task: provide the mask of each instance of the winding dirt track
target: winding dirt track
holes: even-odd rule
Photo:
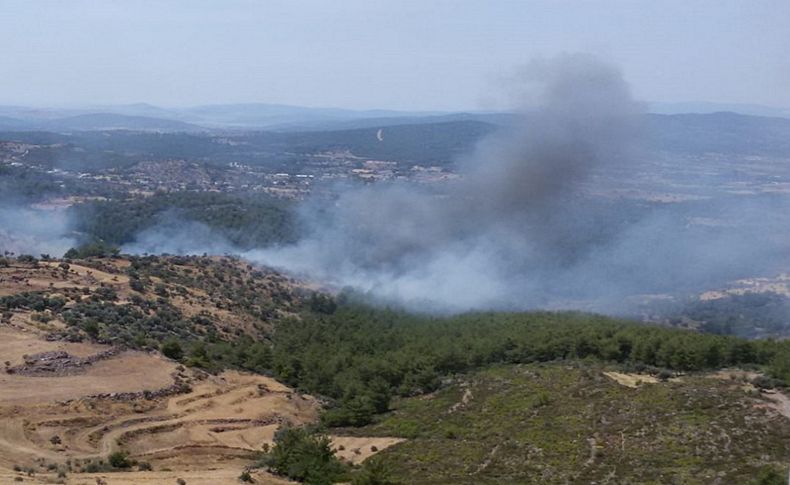
[[[265,442],[271,444],[278,426],[287,424],[300,425],[316,420],[320,405],[313,397],[301,395],[268,377],[229,372],[216,376],[185,369],[157,354],[127,351],[62,374],[56,371],[42,376],[0,371],[0,483],[13,482],[13,467],[35,470],[35,475],[24,480],[53,480],[56,469],[71,469],[69,483],[82,483],[83,471],[89,461],[105,460],[108,454],[121,448],[137,460],[150,463],[155,470],[170,469],[181,472],[196,470],[213,471],[230,468],[235,479]],[[109,348],[101,345],[45,341],[35,332],[7,326],[0,326],[0,358],[12,369],[25,363],[25,357],[42,352],[58,351],[81,357],[98,354]],[[145,483],[157,476],[145,471],[121,474],[132,483]],[[170,388],[177,380],[191,387],[188,393],[160,395],[157,391]],[[112,484],[121,475],[114,473]]]
[[[111,483],[173,483],[180,477],[190,483],[235,483],[238,476],[265,444],[272,445],[275,432],[283,425],[302,425],[317,420],[320,404],[314,397],[300,394],[268,377],[232,372],[214,376],[180,367],[158,355],[126,351],[87,366],[75,375],[41,377],[0,373],[0,473],[0,483],[11,483],[18,475],[28,482],[51,483],[57,470],[69,470],[65,483],[96,483],[96,477]],[[22,362],[22,352],[60,350],[88,355],[107,349],[102,346],[46,342],[31,335],[16,335],[17,338],[0,339],[0,352],[5,350],[14,365]],[[339,456],[353,463],[359,463],[376,452],[403,441],[393,438],[334,437]],[[154,472],[84,473],[88,463],[106,459],[109,454],[118,450],[127,451],[132,459],[151,464]],[[171,386],[176,379],[189,385],[190,392],[158,396],[155,391]],[[283,483],[280,479],[260,472],[256,480],[260,483]],[[34,476],[12,472],[14,467],[35,470]],[[146,397],[142,391],[155,393]]]
[[[65,324],[56,319],[46,324],[34,319],[30,310],[18,310],[0,322],[0,484],[13,483],[20,477],[25,483],[110,484],[174,484],[180,477],[190,485],[237,483],[239,475],[266,443],[272,445],[275,432],[283,425],[300,425],[316,421],[321,406],[315,398],[300,394],[268,377],[232,372],[214,376],[184,368],[156,353],[128,351],[106,353],[111,348],[105,345],[45,340],[49,332]],[[61,269],[56,262],[42,262],[35,266],[16,265],[0,269],[0,296],[29,291],[55,292],[65,288],[91,289],[103,284],[115,287],[121,296],[129,296],[128,277],[76,264]],[[340,456],[355,463],[401,440],[390,438],[335,437]],[[134,461],[150,464],[154,471],[87,473],[86,468],[106,460],[109,454],[120,449],[127,452]],[[255,472],[256,483],[291,483],[262,472]],[[196,308],[185,308],[185,313],[218,310],[198,302]],[[244,321],[230,317],[224,321],[233,328],[244,325]],[[67,472],[65,480],[57,476],[58,470]],[[49,357],[60,355],[56,365]],[[116,266],[129,263],[117,260]]]

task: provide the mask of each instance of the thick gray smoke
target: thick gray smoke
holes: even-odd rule
[[[783,252],[783,243],[755,242],[750,232],[766,230],[764,208],[735,203],[716,203],[714,216],[726,220],[762,221],[756,227],[733,230],[689,225],[687,216],[672,209],[643,209],[592,197],[592,173],[604,171],[634,173],[630,160],[638,152],[640,111],[618,69],[589,56],[570,55],[531,64],[520,79],[532,93],[539,93],[540,104],[527,110],[522,123],[482,141],[477,150],[460,162],[462,180],[438,192],[405,184],[376,185],[344,191],[330,208],[308,204],[301,213],[311,232],[295,246],[247,253],[247,258],[340,286],[350,286],[386,302],[431,311],[460,311],[472,309],[576,308],[613,313],[628,310],[630,296],[662,292],[700,291],[732,279],[771,269]]]
[[[521,81],[538,90],[542,101],[522,123],[484,141],[475,152],[461,162],[462,180],[440,194],[405,184],[380,185],[344,192],[329,211],[304,211],[313,233],[296,246],[250,255],[258,260],[342,285],[349,285],[385,299],[439,309],[459,310],[484,307],[522,307],[544,304],[553,291],[554,280],[581,265],[590,251],[590,222],[579,208],[580,187],[594,167],[622,162],[634,139],[639,109],[617,69],[586,56],[565,56],[549,61],[534,62],[526,71]]]
[[[677,204],[627,200],[606,196],[618,178],[660,177],[660,173],[644,164],[640,143],[642,112],[617,69],[590,56],[570,55],[531,63],[518,80],[533,103],[525,107],[522,121],[483,140],[474,152],[459,160],[460,180],[432,188],[411,183],[374,184],[341,189],[329,205],[324,198],[306,202],[300,215],[309,232],[295,245],[241,252],[204,226],[171,221],[144,232],[125,252],[238,253],[246,258],[340,288],[349,286],[387,304],[401,304],[413,309],[442,312],[487,309],[573,308],[609,313],[631,312],[646,294],[686,295],[711,289],[738,278],[777,273],[788,267],[788,196],[735,196],[707,181],[695,181],[715,196]]]

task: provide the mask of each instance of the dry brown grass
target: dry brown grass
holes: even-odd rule
[[[609,371],[611,372],[603,372],[604,375],[622,385],[626,387],[636,388],[643,384],[648,383],[652,384],[659,382],[657,378],[653,376],[645,374],[624,373]]]
[[[4,368],[25,365],[25,356],[58,350],[82,359],[111,349],[106,345],[45,340],[48,333],[66,326],[58,317],[46,323],[37,320],[32,310],[15,308],[10,320],[0,324],[0,483],[11,483],[20,475],[26,483],[54,483],[58,478],[51,468],[68,469],[66,483],[95,485],[98,479],[111,483],[173,484],[180,477],[190,484],[238,483],[238,477],[267,443],[271,447],[276,430],[283,425],[301,425],[316,422],[320,409],[318,399],[301,394],[268,377],[228,371],[216,376],[184,368],[155,352],[125,351],[91,364],[41,376],[5,372]],[[113,286],[119,298],[116,304],[129,304],[133,294],[154,300],[153,284],[142,294],[131,290],[128,277],[122,273],[130,264],[124,258],[71,263],[66,271],[55,261],[35,264],[14,264],[9,268],[0,268],[0,296],[34,291],[67,296],[66,309],[101,286]],[[220,333],[234,334],[239,329],[251,336],[260,330],[253,327],[252,315],[228,310],[227,301],[212,299],[206,291],[151,277],[152,282],[167,285],[171,303],[188,316],[210,313]],[[401,441],[395,438],[359,438],[337,437],[334,444],[345,449],[338,454],[353,463],[359,463],[376,452]],[[88,463],[106,459],[109,454],[119,449],[129,453],[131,459],[151,464],[154,471],[141,472],[83,473]],[[264,287],[282,293],[294,284],[273,273],[264,276]],[[141,393],[171,388],[176,381],[189,384],[191,392],[155,397]],[[170,265],[170,270],[179,274],[203,271],[199,266]],[[288,483],[265,473],[255,472],[256,483]],[[250,278],[250,270],[241,263],[218,259],[214,263],[239,267],[244,278]],[[35,470],[33,477],[13,471],[14,466]]]
[[[90,366],[82,374],[60,377],[34,377],[6,374],[0,375],[0,384],[4,391],[0,397],[0,471],[10,477],[13,465],[35,468],[41,475],[49,463],[64,467],[69,460],[76,469],[87,460],[105,459],[109,453],[123,448],[136,460],[151,463],[158,472],[112,473],[110,483],[174,483],[177,477],[192,477],[190,483],[225,483],[236,478],[265,443],[272,444],[275,431],[282,425],[302,425],[316,420],[320,406],[314,398],[297,393],[270,378],[233,372],[213,376],[187,370],[178,371],[175,364],[158,356],[135,352],[126,352]],[[141,398],[128,401],[85,397],[94,394],[155,390],[173,383],[173,373],[180,373],[193,387],[189,393],[154,399]],[[31,347],[29,338],[18,338],[15,343],[36,351],[56,346],[70,350],[72,344],[43,342],[40,347]],[[69,483],[95,483],[95,474],[71,473]],[[175,472],[160,472],[165,467]]]

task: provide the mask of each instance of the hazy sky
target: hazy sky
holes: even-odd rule
[[[505,107],[507,77],[531,58],[566,52],[592,52],[620,65],[638,98],[656,101],[706,101],[790,106],[790,0],[695,1],[652,1],[343,0],[87,1],[0,0],[0,104],[64,105],[148,102],[165,106],[229,102],[265,102],[358,108],[429,109],[488,109]]]

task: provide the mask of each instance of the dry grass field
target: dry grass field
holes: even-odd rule
[[[67,327],[58,317],[43,322],[32,309],[17,308],[0,326],[0,483],[132,484],[175,484],[179,478],[189,484],[238,483],[238,478],[267,444],[272,445],[275,432],[282,426],[301,425],[316,422],[321,406],[316,398],[298,393],[269,377],[227,370],[216,375],[184,367],[154,351],[135,351],[86,341],[74,342],[47,339],[52,331]],[[36,291],[52,296],[71,290],[68,306],[79,301],[81,292],[87,295],[103,285],[112,287],[118,293],[118,305],[130,304],[129,278],[122,273],[129,261],[118,259],[93,267],[71,263],[66,270],[53,261],[0,269],[0,296]],[[186,288],[172,298],[186,315],[211,313],[226,325],[247,328],[246,318],[229,310],[198,288]],[[334,445],[341,457],[354,464],[402,440],[389,438],[337,437]],[[138,463],[126,471],[106,471],[109,455],[117,451],[127,452],[130,461]],[[282,479],[258,470],[252,474],[257,483],[285,483]]]

